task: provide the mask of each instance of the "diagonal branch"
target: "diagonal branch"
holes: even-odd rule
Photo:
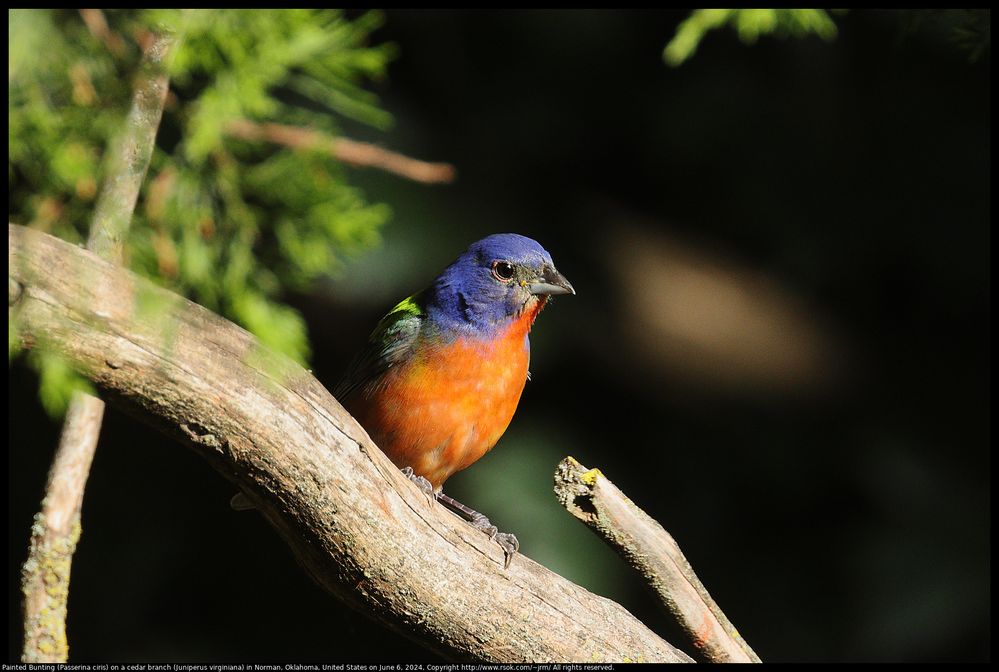
[[[449,163],[432,163],[416,159],[367,143],[340,137],[332,137],[314,129],[275,123],[256,123],[242,118],[229,123],[224,131],[229,135],[251,141],[261,140],[295,149],[315,149],[324,151],[343,163],[360,167],[374,167],[414,181],[431,184],[453,182],[456,169]]]
[[[657,636],[617,603],[592,594],[521,555],[504,571],[502,549],[421,494],[377,448],[363,430],[312,375],[286,358],[265,348],[248,333],[216,315],[72,245],[39,232],[11,225],[9,229],[9,275],[21,290],[9,293],[24,346],[53,348],[106,391],[111,401],[125,406],[187,444],[242,490],[291,547],[304,570],[324,589],[363,612],[449,658],[495,662],[588,661],[690,661],[688,657]]]
[[[555,478],[555,493],[565,508],[592,529],[625,558],[646,580],[689,637],[698,653],[706,662],[762,662],[710,596],[670,534],[636,505],[597,469],[589,470],[569,456],[558,465]]]
[[[121,36],[110,28],[101,9],[80,9],[79,12],[90,33],[97,39],[104,43],[110,52],[116,57],[120,57],[125,53],[126,47],[125,43]]]
[[[156,34],[152,39],[143,56],[130,110],[121,133],[109,150],[105,178],[93,215],[87,247],[103,258],[120,263],[131,219],[140,190],[151,159],[168,89],[167,64],[177,42],[176,36],[168,34]]]

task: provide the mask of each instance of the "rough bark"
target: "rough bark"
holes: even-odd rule
[[[80,519],[84,490],[103,418],[104,402],[90,395],[79,393],[74,397],[65,419],[59,445],[49,473],[40,512],[36,514],[32,526],[28,557],[22,568],[22,586],[24,614],[23,663],[66,662],[69,648],[66,633],[66,617],[72,558],[81,533]]]
[[[555,492],[565,508],[599,535],[641,574],[670,613],[675,617],[689,637],[700,658],[708,662],[762,662],[710,596],[670,534],[636,505],[597,469],[588,469],[570,457],[563,460],[556,471]]]

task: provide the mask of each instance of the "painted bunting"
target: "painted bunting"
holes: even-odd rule
[[[354,358],[333,393],[359,422],[388,457],[431,496],[465,514],[474,526],[486,532],[504,548],[506,566],[520,545],[515,536],[498,532],[483,515],[444,495],[441,487],[451,475],[473,464],[495,445],[511,422],[529,374],[529,331],[551,295],[576,294],[570,282],[556,270],[550,254],[535,240],[516,234],[494,234],[472,244],[424,290],[400,302],[376,326],[363,350]]]

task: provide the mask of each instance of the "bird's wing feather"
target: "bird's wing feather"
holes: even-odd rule
[[[334,396],[342,402],[360,388],[377,379],[387,370],[407,357],[412,351],[418,339],[424,318],[421,292],[406,299],[395,306],[378,324],[370,336],[364,349],[351,361],[344,375],[333,390]]]

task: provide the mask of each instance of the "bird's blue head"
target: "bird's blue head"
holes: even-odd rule
[[[429,289],[427,299],[428,317],[437,324],[473,335],[488,336],[507,326],[529,310],[534,316],[552,294],[576,294],[571,284],[557,271],[550,255],[538,242],[519,234],[493,234],[474,243],[440,274]]]

